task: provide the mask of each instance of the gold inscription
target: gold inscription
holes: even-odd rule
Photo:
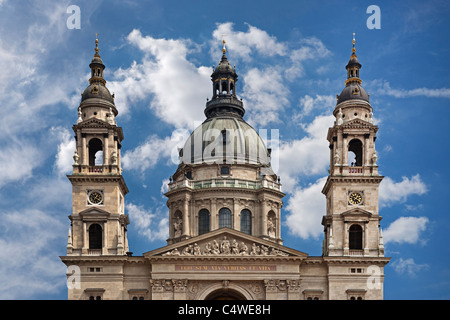
[[[276,266],[274,265],[255,266],[243,265],[175,265],[175,270],[178,271],[215,271],[238,272],[249,271],[254,272],[265,272],[276,271]]]

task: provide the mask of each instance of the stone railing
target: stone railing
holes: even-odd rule
[[[257,190],[257,189],[264,188],[275,189],[273,190],[281,191],[281,184],[271,181],[265,179],[261,180],[229,179],[215,178],[217,179],[202,180],[198,181],[190,180],[186,179],[181,181],[171,182],[168,186],[170,191],[181,188],[197,189],[218,188],[237,188]]]
[[[102,249],[88,249],[88,255],[94,256],[98,256],[102,255]]]

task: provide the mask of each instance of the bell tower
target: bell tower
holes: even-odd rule
[[[67,176],[72,185],[73,205],[72,213],[69,217],[71,224],[69,231],[67,250],[67,256],[102,255],[124,255],[128,252],[127,229],[129,222],[128,216],[124,212],[124,197],[129,192],[122,175],[121,160],[121,143],[124,138],[122,128],[117,126],[115,118],[118,113],[114,103],[114,97],[105,86],[106,82],[103,77],[105,66],[99,54],[98,39],[95,39],[95,54],[89,66],[91,70],[91,77],[88,86],[81,95],[81,101],[78,111],[78,121],[73,127],[75,135],[76,147],[74,151],[73,173]]]
[[[355,39],[353,36],[353,48],[347,67],[347,79],[345,83],[345,87],[337,98],[337,103],[333,114],[336,118],[334,125],[328,132],[327,138],[330,150],[330,164],[329,175],[322,192],[326,197],[326,214],[323,218],[322,222],[325,234],[324,238],[323,251],[323,256],[345,256],[384,257],[384,250],[382,236],[379,224],[381,219],[378,205],[379,185],[383,178],[378,173],[377,156],[375,148],[376,135],[378,128],[373,122],[373,110],[369,102],[369,96],[361,85],[360,73],[361,65],[356,57]]]

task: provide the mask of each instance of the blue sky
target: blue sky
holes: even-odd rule
[[[278,172],[286,195],[282,212],[282,235],[285,245],[315,256],[321,255],[322,235],[321,217],[325,212],[325,199],[321,192],[328,169],[329,151],[326,138],[328,127],[333,124],[332,111],[346,79],[345,67],[351,53],[352,32],[356,33],[356,52],[361,65],[362,84],[368,92],[379,129],[376,142],[379,170],[385,177],[380,187],[380,209],[386,256],[393,257],[385,269],[385,299],[450,299],[450,232],[447,201],[450,195],[447,180],[449,176],[447,131],[450,124],[450,27],[450,4],[445,1],[226,1],[22,1],[0,0],[0,256],[0,299],[67,299],[65,267],[58,257],[64,255],[71,211],[71,184],[65,176],[70,173],[74,148],[72,125],[76,123],[80,94],[88,84],[90,62],[94,53],[95,33],[99,34],[100,54],[106,66],[107,87],[114,93],[119,115],[116,119],[126,135],[122,148],[124,176],[130,192],[126,197],[126,209],[131,221],[128,230],[130,248],[136,256],[165,245],[168,231],[165,185],[176,168],[171,155],[194,127],[204,119],[203,110],[212,93],[209,75],[221,58],[222,33],[227,41],[228,58],[239,74],[237,94],[243,98],[247,121],[256,129],[278,130],[280,136]],[[380,7],[381,29],[368,29],[366,22],[371,15],[366,12],[368,6],[374,4]],[[80,29],[68,29],[69,5],[80,7]]]

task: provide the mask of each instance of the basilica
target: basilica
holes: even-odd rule
[[[281,230],[284,193],[279,178],[271,169],[271,151],[260,136],[245,120],[245,107],[237,92],[238,75],[228,59],[224,40],[221,59],[211,75],[212,94],[206,103],[204,122],[195,129],[179,151],[179,164],[169,181],[166,195],[169,214],[169,233],[166,246],[135,256],[130,252],[126,227],[131,223],[125,209],[125,196],[129,191],[122,174],[121,151],[124,134],[117,121],[118,112],[103,75],[105,67],[99,53],[98,42],[96,38],[95,53],[89,66],[91,70],[89,85],[82,93],[77,122],[73,126],[76,144],[74,155],[73,171],[68,177],[72,185],[73,204],[71,213],[66,255],[59,257],[67,267],[68,298],[72,300],[200,300],[223,299],[256,300],[383,300],[384,266],[390,261],[384,254],[378,202],[379,186],[383,178],[379,175],[375,145],[378,126],[373,123],[373,112],[367,92],[361,85],[360,73],[361,65],[357,59],[354,38],[344,89],[337,97],[334,124],[324,136],[329,142],[330,157],[329,176],[322,190],[327,201],[322,221],[324,233],[321,256],[310,256],[306,253],[283,245]],[[94,161],[99,150],[103,155],[101,165]],[[349,163],[348,152],[355,154],[354,162]]]

